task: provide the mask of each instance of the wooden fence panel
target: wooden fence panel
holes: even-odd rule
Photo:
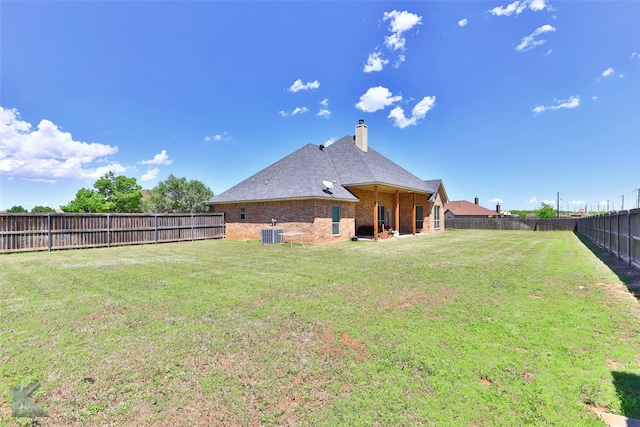
[[[590,240],[609,251],[610,254],[614,255],[619,259],[627,261],[630,266],[640,268],[640,209],[635,209],[630,211],[612,212],[604,214],[582,218],[578,220],[578,232]]]
[[[445,228],[470,229],[503,230],[522,230],[545,231],[574,231],[577,225],[577,219],[573,218],[553,218],[549,219],[541,218],[509,218],[505,217],[501,218],[490,218],[465,218],[445,219]]]
[[[118,246],[123,245],[224,238],[225,226],[223,214],[66,214],[0,214],[0,253],[12,252]]]

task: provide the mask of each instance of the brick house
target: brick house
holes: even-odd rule
[[[422,180],[396,164],[368,146],[368,128],[361,119],[354,136],[346,136],[328,146],[308,144],[209,200],[210,212],[225,213],[226,237],[234,239],[260,239],[260,230],[275,224],[287,233],[301,233],[303,242],[317,243],[348,240],[357,235],[373,234],[374,227],[396,229],[402,234],[424,234],[445,230],[441,211],[448,198],[441,180]]]

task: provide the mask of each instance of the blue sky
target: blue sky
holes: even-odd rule
[[[46,205],[56,208],[71,201],[80,187],[89,187],[108,170],[134,178],[145,188],[152,188],[170,174],[203,181],[217,194],[306,144],[326,144],[353,133],[359,118],[368,124],[370,146],[423,179],[442,179],[451,200],[480,198],[481,205],[492,208],[499,202],[504,209],[534,209],[560,195],[562,209],[605,209],[607,199],[614,209],[635,207],[640,178],[640,1],[424,1],[420,2],[168,1],[0,1],[0,207]]]

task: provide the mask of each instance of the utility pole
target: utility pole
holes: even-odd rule
[[[556,218],[559,218],[560,200],[560,194],[561,193],[557,192],[557,211]]]
[[[624,195],[625,194],[621,195],[622,200],[621,211],[624,211]]]
[[[634,190],[638,193],[637,199],[636,208],[639,208],[640,210],[640,188]]]

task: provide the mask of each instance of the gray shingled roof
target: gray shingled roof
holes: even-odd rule
[[[353,201],[359,200],[346,188],[353,186],[372,184],[384,184],[418,192],[431,194],[437,191],[441,180],[424,181],[409,172],[369,147],[366,153],[356,146],[352,136],[346,136],[321,150],[317,145],[308,144],[229,189],[212,198],[209,203],[213,204],[293,199],[305,199],[314,198]],[[322,181],[335,181],[335,185],[328,192]]]

